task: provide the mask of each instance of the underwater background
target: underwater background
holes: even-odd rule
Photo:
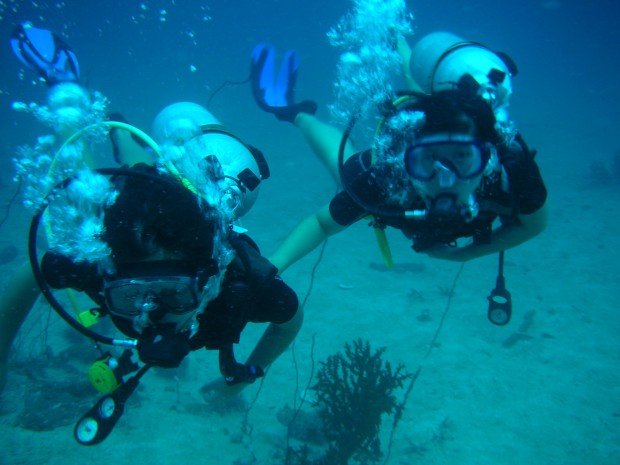
[[[96,393],[86,390],[84,405],[66,401],[67,381],[81,380],[92,358],[84,354],[90,343],[71,333],[44,302],[36,306],[17,339],[6,387],[0,398],[0,464],[171,463],[176,460],[226,464],[281,463],[287,439],[283,407],[299,403],[313,366],[357,337],[367,339],[374,348],[386,347],[385,358],[420,373],[394,436],[389,464],[620,464],[620,102],[619,5],[611,0],[547,0],[499,1],[410,0],[415,29],[410,44],[431,31],[445,30],[508,53],[518,65],[510,113],[530,146],[538,150],[537,158],[549,190],[550,226],[541,236],[506,254],[506,280],[513,297],[513,321],[506,328],[495,327],[486,320],[486,296],[495,283],[496,257],[469,262],[458,276],[459,266],[415,255],[397,231],[389,234],[396,264],[393,270],[385,269],[371,231],[363,221],[329,241],[319,263],[305,311],[307,318],[294,346],[274,364],[264,382],[247,389],[242,400],[207,405],[198,393],[201,385],[218,375],[214,353],[193,353],[177,372],[149,374],[116,430],[102,445],[84,449],[72,440],[73,423],[92,403]],[[12,56],[8,40],[15,25],[24,20],[59,33],[78,55],[84,84],[109,98],[111,110],[120,112],[133,124],[148,131],[156,113],[171,102],[189,100],[205,105],[222,82],[246,80],[253,46],[268,41],[280,50],[297,49],[301,62],[296,96],[318,101],[320,118],[328,119],[339,54],[325,35],[354,4],[349,0],[127,1],[0,1],[0,214],[15,192],[13,159],[18,147],[50,132],[28,115],[10,109],[13,101],[44,102],[46,88]],[[230,130],[265,153],[273,173],[243,224],[268,256],[295,225],[328,201],[336,188],[325,168],[317,161],[296,129],[257,109],[248,84],[230,85],[213,96],[208,107]],[[17,203],[0,230],[0,278],[2,287],[17,267],[27,259],[25,239],[30,213]],[[283,278],[305,298],[318,250],[285,272]],[[37,431],[33,410],[60,404],[59,424],[52,430]],[[238,355],[247,354],[264,328],[255,324],[243,337]],[[387,445],[390,423],[385,422],[381,435],[383,448]],[[425,355],[439,327],[430,356]]]

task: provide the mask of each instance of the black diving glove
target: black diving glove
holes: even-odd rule
[[[241,383],[245,383],[252,384],[256,379],[264,376],[264,371],[259,366],[253,365],[245,365],[241,363],[236,363],[236,364],[231,371],[233,372],[224,375],[226,384],[230,386],[235,385]]]
[[[237,362],[231,345],[219,350],[219,362],[220,372],[224,377],[226,384],[230,386],[242,383],[253,383],[256,379],[264,376],[264,370],[260,367],[256,365],[247,365]]]
[[[137,349],[140,359],[143,363],[166,368],[173,368],[178,367],[190,350],[190,346],[187,338],[180,334],[176,333],[165,335],[160,334],[153,329],[147,328],[142,334],[137,343]]]
[[[287,51],[281,68],[276,79],[274,75],[274,68],[275,50],[271,45],[259,44],[253,49],[250,76],[253,95],[259,107],[265,111],[273,114],[280,120],[293,122],[299,113],[315,114],[317,110],[316,102],[307,99],[297,104],[294,100],[294,92],[299,64],[297,53],[293,51]]]

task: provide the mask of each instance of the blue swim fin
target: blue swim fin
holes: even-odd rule
[[[279,71],[277,78],[275,76],[275,50],[271,45],[259,44],[255,48],[252,54],[251,72],[250,73],[253,95],[260,108],[267,112],[273,113],[278,119],[286,121],[293,122],[298,113],[302,112],[312,114],[316,112],[318,106],[315,102],[308,100],[296,103],[294,99],[294,93],[299,65],[299,60],[296,51],[287,51],[284,58],[284,62]]]
[[[79,66],[76,56],[67,44],[55,34],[50,31],[33,27],[30,23],[26,22],[17,26],[10,39],[11,46],[18,59],[26,66],[34,71],[50,85],[62,82],[76,82],[79,78]]]

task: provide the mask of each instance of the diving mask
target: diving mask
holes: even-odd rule
[[[404,155],[406,171],[413,179],[424,181],[432,180],[435,176],[439,176],[439,182],[442,187],[449,187],[455,183],[456,179],[467,180],[479,176],[484,170],[490,158],[490,152],[485,145],[469,136],[461,135],[436,135],[423,138],[417,143],[407,148]]]
[[[430,219],[443,223],[469,222],[478,215],[479,209],[474,194],[488,165],[492,152],[488,146],[467,135],[439,134],[423,138],[417,143],[407,148],[404,155],[405,169],[413,180],[414,187],[421,195],[427,206],[426,210],[413,212],[413,218]]]
[[[203,287],[209,277],[217,273],[217,266],[194,273],[180,270],[175,274],[170,273],[157,275],[151,271],[162,271],[161,262],[149,262],[154,264],[150,270],[131,273],[125,272],[123,276],[104,282],[104,297],[108,311],[114,316],[132,321],[134,329],[139,332],[147,326],[173,325],[177,332],[189,329],[194,316],[200,307]],[[169,262],[164,262],[166,268],[170,269]]]

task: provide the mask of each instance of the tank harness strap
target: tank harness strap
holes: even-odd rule
[[[254,293],[266,282],[271,279],[277,274],[277,270],[274,265],[261,255],[258,247],[254,241],[248,236],[244,234],[231,234],[228,239],[231,246],[235,252],[241,263],[248,280],[255,285]]]
[[[434,87],[435,77],[438,70],[443,61],[451,54],[455,51],[459,49],[471,46],[477,46],[489,49],[482,44],[476,42],[470,41],[462,41],[454,44],[447,48],[439,57],[436,61],[431,73],[430,84],[431,82],[431,93],[435,92],[434,91]]]

